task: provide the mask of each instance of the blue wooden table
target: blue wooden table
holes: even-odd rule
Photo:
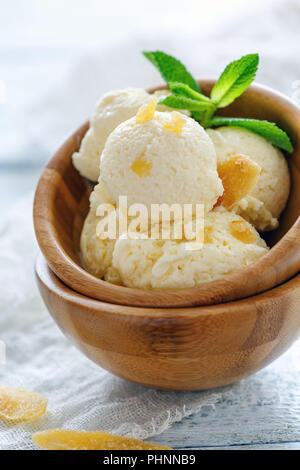
[[[264,370],[238,384],[232,398],[221,401],[212,407],[208,407],[176,424],[152,440],[175,448],[192,449],[204,449],[257,450],[261,449],[270,450],[300,450],[300,340],[280,358]]]

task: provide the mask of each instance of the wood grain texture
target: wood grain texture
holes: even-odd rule
[[[116,305],[88,298],[72,290],[61,282],[49,268],[43,256],[39,255],[36,266],[36,273],[40,291],[48,310],[67,337],[89,358],[114,374],[128,380],[150,387],[177,390],[197,390],[217,387],[237,381],[253,373],[267,365],[287,349],[300,334],[300,317],[299,313],[300,291],[300,275],[280,286],[251,298],[218,305],[184,308],[144,308]]]
[[[251,118],[262,118],[276,122],[291,135],[295,149],[294,154],[288,158],[292,179],[292,188],[287,206],[280,220],[280,229],[266,235],[267,242],[272,248],[268,253],[254,263],[238,272],[219,280],[195,287],[175,290],[147,291],[113,285],[97,278],[85,271],[80,264],[79,249],[80,232],[88,210],[88,198],[93,185],[80,176],[73,166],[71,159],[73,152],[77,150],[81,140],[88,128],[87,122],[69,138],[56,153],[43,172],[36,191],[34,207],[34,224],[39,245],[50,266],[59,278],[71,288],[87,296],[108,302],[126,305],[153,307],[180,307],[200,305],[209,305],[246,297],[264,291],[282,283],[297,273],[300,267],[300,222],[299,218],[300,196],[300,111],[293,103],[283,96],[264,87],[256,85],[249,88],[245,93],[222,113],[233,116],[243,116]],[[211,88],[214,81],[200,81],[201,86],[206,94]]]

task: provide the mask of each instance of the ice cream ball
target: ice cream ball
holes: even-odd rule
[[[79,151],[73,154],[73,163],[75,167],[79,172],[83,176],[88,179],[92,181],[97,181],[99,175],[100,157],[103,147],[102,149],[101,140],[99,144],[95,136],[95,130],[91,127],[82,139]]]
[[[79,151],[73,154],[73,161],[74,165],[81,175],[95,182],[99,179],[100,163],[100,158],[106,141],[111,132],[122,122],[134,116],[141,105],[148,100],[149,95],[144,89],[134,88],[128,88],[121,90],[115,90],[105,94],[97,104],[90,121],[90,128],[83,139]]]
[[[152,204],[178,204],[182,206],[186,204],[203,204],[205,212],[211,210],[219,197],[223,192],[222,182],[218,176],[215,150],[211,140],[203,128],[193,119],[177,112],[157,112],[152,106],[151,110],[144,109],[134,117],[120,124],[110,135],[106,142],[101,159],[101,166],[100,179],[114,200],[118,202],[120,196],[126,196],[128,205],[137,204],[143,204],[150,212]]]
[[[237,271],[257,260],[268,251],[268,247],[253,226],[238,215],[223,208],[217,208],[205,215],[204,242],[203,247],[198,250],[188,250],[188,246],[194,242],[183,240],[179,241],[171,240],[138,239],[125,238],[124,234],[117,241],[113,249],[112,265],[117,270],[124,285],[129,287],[145,289],[175,289],[195,286],[215,280]]]
[[[106,192],[102,185],[98,184],[90,195],[90,209],[84,223],[81,234],[80,247],[82,262],[87,271],[99,278],[102,278],[110,282],[117,284],[121,283],[118,272],[112,266],[112,255],[116,239],[103,239],[99,230],[99,224],[101,217],[97,214],[97,210],[100,204],[108,204],[114,207],[114,203]]]
[[[286,204],[288,198],[290,187],[290,176],[288,166],[285,158],[282,152],[263,137],[245,129],[234,127],[221,127],[217,129],[208,129],[207,132],[211,139],[215,147],[218,163],[223,163],[226,159],[230,158],[234,155],[244,154],[260,166],[261,171],[256,184],[249,194],[235,204],[231,209],[241,215],[255,226],[258,230],[263,231],[275,229],[278,225],[278,219]]]

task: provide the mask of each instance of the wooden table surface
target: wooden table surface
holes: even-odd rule
[[[225,399],[212,407],[206,407],[196,414],[184,419],[156,437],[150,440],[179,449],[240,450],[300,450],[300,340],[280,358],[264,370],[237,384],[237,391],[233,393],[232,399]]]

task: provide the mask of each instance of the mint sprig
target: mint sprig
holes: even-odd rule
[[[293,147],[289,136],[274,123],[252,119],[222,117],[214,116],[217,109],[226,107],[242,94],[250,85],[255,77],[259,62],[259,58],[258,54],[249,54],[244,56],[240,59],[232,62],[227,66],[215,84],[211,92],[210,97],[205,96],[202,92],[196,81],[181,62],[171,56],[160,51],[153,52],[143,52],[146,58],[150,60],[158,69],[165,80],[172,94],[158,102],[174,109],[185,109],[190,111],[194,119],[196,120],[204,127],[236,126],[245,128],[263,137],[269,141],[274,145],[288,152],[293,152]]]
[[[210,98],[218,108],[223,108],[229,105],[249,87],[255,77],[259,62],[259,58],[258,54],[250,54],[244,56],[240,59],[232,62],[227,66],[214,86],[211,92]]]
[[[248,119],[238,118],[222,117],[216,116],[209,121],[209,127],[232,126],[242,127],[255,133],[262,136],[276,146],[290,153],[293,152],[293,147],[290,139],[286,132],[281,129],[274,123],[263,120]]]
[[[214,111],[214,106],[210,99],[201,93],[193,90],[187,85],[180,83],[170,83],[169,88],[173,94],[161,100],[159,103],[167,106],[179,109],[185,109],[190,111],[194,119],[201,122],[206,114],[209,110]]]
[[[181,97],[184,97],[192,99],[206,103],[212,105],[211,100],[203,94],[194,90],[187,85],[182,83],[176,83],[170,82],[169,84],[169,88],[173,94],[173,95]]]
[[[175,82],[185,84],[194,90],[201,92],[200,88],[197,82],[182,63],[177,59],[172,56],[165,53],[161,51],[156,51],[148,52],[144,51],[143,54],[159,71],[162,77],[168,85]]]
[[[209,109],[211,109],[211,105],[210,101],[204,102],[189,98],[180,96],[172,95],[170,95],[163,99],[164,100],[159,101],[159,104],[162,104],[172,108],[179,109],[183,110],[183,109],[191,111],[201,111]]]

